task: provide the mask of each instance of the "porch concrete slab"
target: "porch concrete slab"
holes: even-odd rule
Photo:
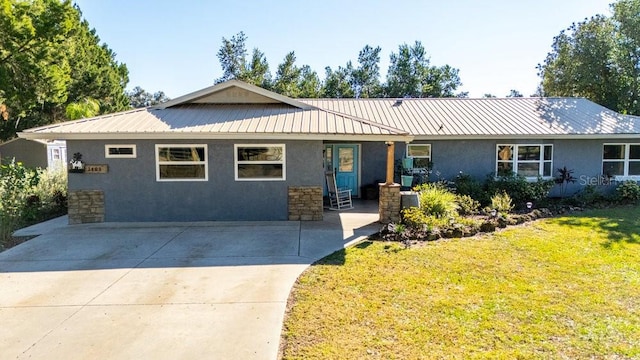
[[[238,222],[234,227],[225,226],[203,227],[191,227],[182,232],[169,244],[152,256],[156,258],[204,258],[227,257],[260,257],[283,256],[297,256],[300,228],[299,223],[293,224],[262,226],[247,226]]]

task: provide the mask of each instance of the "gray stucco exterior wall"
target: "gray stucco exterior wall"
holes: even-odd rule
[[[287,220],[288,186],[322,186],[324,181],[322,151],[322,141],[256,141],[234,140],[196,140],[188,141],[164,140],[123,141],[88,140],[84,141],[67,141],[69,155],[80,151],[86,164],[107,164],[109,169],[107,174],[69,174],[69,190],[103,190],[105,200],[105,222],[125,221],[198,221],[221,220]],[[155,144],[183,144],[208,144],[208,181],[157,182],[156,177]],[[234,144],[263,144],[268,143],[286,144],[286,181],[235,181],[234,164]],[[105,144],[137,144],[137,158],[105,158]]]
[[[576,139],[568,140],[564,139],[520,140],[497,139],[493,140],[436,140],[430,141],[416,140],[411,144],[431,144],[432,152],[433,172],[431,176],[431,180],[443,179],[452,180],[461,172],[468,174],[479,180],[485,179],[487,175],[496,172],[496,145],[501,144],[524,144],[553,145],[553,177],[557,176],[557,169],[565,166],[574,171],[573,175],[577,180],[566,188],[568,194],[578,191],[586,185],[594,185],[605,191],[612,190],[610,185],[599,183],[598,179],[602,173],[603,144],[608,143],[640,143],[640,140],[628,139],[602,140],[598,139]],[[406,148],[405,143],[396,143],[395,158],[399,160],[405,156]],[[384,152],[376,155],[379,160],[375,161],[376,166],[384,168]],[[378,173],[369,169],[363,169],[363,174]],[[558,195],[559,188],[555,187],[551,195]],[[368,154],[362,154],[364,158]]]

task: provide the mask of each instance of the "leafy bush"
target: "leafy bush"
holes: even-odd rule
[[[597,188],[593,185],[587,185],[577,193],[574,197],[578,204],[574,205],[588,206],[592,206],[603,202],[607,200],[605,196],[597,190]]]
[[[416,207],[410,207],[402,211],[402,215],[403,221],[407,226],[415,228],[423,228],[424,226],[428,226],[429,218],[420,208]]]
[[[12,160],[0,166],[0,242],[4,243],[11,238],[11,234],[18,228],[59,215],[66,213],[66,196],[67,192],[66,173],[63,168],[52,170],[37,170],[24,167],[22,163]]]
[[[458,205],[458,213],[461,215],[471,215],[476,213],[480,207],[480,202],[474,200],[471,196],[467,195],[460,195],[458,194],[456,198]]]
[[[420,209],[426,216],[435,216],[436,218],[449,217],[457,215],[458,204],[456,200],[456,195],[445,188],[441,185],[429,183],[415,187],[415,190],[419,192]]]
[[[509,213],[513,208],[512,199],[507,193],[503,191],[502,193],[498,193],[494,195],[491,199],[491,207],[501,213]]]
[[[22,163],[11,160],[9,163],[0,165],[0,240],[3,242],[11,237],[12,232],[20,226],[23,222],[23,218],[31,188],[38,182],[38,172],[24,167]],[[29,203],[35,202],[32,197]]]
[[[496,178],[492,175],[489,175],[486,182],[486,189],[489,194],[496,194],[504,192],[510,196],[515,206],[520,208],[524,208],[526,203],[530,201],[538,203],[546,199],[555,182],[554,180],[545,180],[540,177],[534,182],[529,182],[525,177],[517,175],[503,176]]]
[[[488,204],[489,199],[482,183],[469,175],[464,173],[460,172],[453,181],[455,189],[456,194],[461,195],[466,195],[484,204]]]
[[[640,202],[640,185],[635,181],[629,180],[620,184],[616,189],[616,197],[618,201],[625,203],[630,203],[634,204]]]

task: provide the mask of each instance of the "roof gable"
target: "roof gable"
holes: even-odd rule
[[[238,80],[230,80],[225,82],[188,94],[155,106],[152,108],[163,109],[179,105],[192,104],[285,104],[297,108],[305,110],[315,108],[308,104],[267,90]]]

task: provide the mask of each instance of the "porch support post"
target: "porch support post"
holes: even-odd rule
[[[394,183],[394,163],[395,145],[392,141],[384,143],[387,145],[387,156],[386,179],[386,185],[390,185]]]
[[[400,185],[395,183],[394,182],[394,159],[395,149],[394,142],[386,142],[387,148],[387,154],[386,183],[379,183],[379,221],[384,224],[400,221]]]

